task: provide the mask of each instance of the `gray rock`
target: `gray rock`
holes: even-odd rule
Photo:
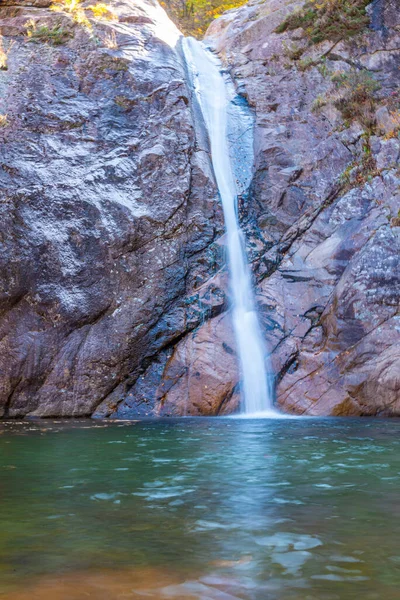
[[[283,4],[271,0],[259,5],[252,3],[226,15],[210,26],[208,40],[227,62],[256,113],[255,147],[256,151],[252,199],[248,206],[246,227],[247,235],[264,243],[253,258],[265,333],[277,379],[277,402],[284,411],[320,415],[400,415],[399,309],[400,287],[398,210],[399,206],[399,143],[397,139],[383,139],[395,131],[390,103],[398,84],[398,50],[400,43],[395,2],[382,3],[374,8],[375,32],[368,32],[355,42],[342,42],[334,48],[334,60],[327,54],[323,71],[312,67],[300,70],[297,60],[288,61],[283,48],[301,40],[301,31],[274,34],[275,28],[298,3]],[[331,89],[330,72],[350,69],[349,63],[362,64],[374,70],[381,85],[381,105],[376,112],[377,130],[370,143],[370,169],[360,179],[360,169],[365,163],[364,129],[355,121],[345,128],[340,113],[328,103],[320,112],[311,110],[314,100]],[[329,50],[329,44],[323,43],[309,48],[304,55],[316,59]],[[346,172],[353,183],[344,185]],[[295,179],[286,176],[296,172]]]
[[[399,128],[400,124],[390,113],[386,106],[382,106],[377,109],[376,113],[376,117],[377,125],[380,131],[385,134],[392,134],[395,130]]]
[[[195,138],[183,66],[176,46],[179,34],[155,2],[143,0],[136,4],[124,0],[115,6],[120,22],[94,22],[93,36],[65,15],[47,11],[48,2],[18,2],[18,9],[0,8],[0,28],[16,31],[31,17],[50,27],[61,21],[72,34],[66,43],[56,47],[42,41],[35,44],[23,35],[16,35],[6,71],[0,71],[0,112],[8,115],[8,126],[0,129],[1,277],[0,413],[4,416],[84,416],[92,413],[107,398],[116,403],[148,366],[169,353],[168,348],[203,321],[205,311],[215,314],[224,303],[222,292],[201,308],[194,308],[196,291],[220,265],[219,247],[215,242],[222,231],[222,217],[208,161]],[[114,30],[119,48],[109,50],[102,41]]]

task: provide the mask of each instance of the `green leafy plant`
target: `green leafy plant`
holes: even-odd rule
[[[364,69],[360,70],[352,69],[350,71],[342,72],[344,71],[336,72],[332,75],[331,79],[334,85],[333,89],[327,93],[316,98],[312,106],[313,112],[317,111],[324,106],[330,103],[339,110],[342,116],[345,126],[349,126],[352,121],[356,120],[361,124],[368,135],[370,135],[375,132],[376,120],[375,114],[377,105],[377,100],[374,93],[380,88],[380,84],[375,80],[370,72]]]
[[[328,103],[328,100],[326,96],[321,94],[317,96],[313,103],[312,108],[311,108],[313,112],[316,112]]]
[[[330,72],[330,71],[326,63],[326,59],[325,57],[319,61],[318,66],[318,70],[320,74],[324,77],[325,77],[329,76]]]
[[[308,57],[304,59],[303,59],[298,62],[298,69],[301,71],[305,71],[312,67],[316,65],[317,63],[313,58],[309,57]]]

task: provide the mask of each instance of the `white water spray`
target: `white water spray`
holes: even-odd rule
[[[222,202],[225,222],[231,287],[233,321],[242,375],[242,394],[243,412],[250,416],[276,416],[273,406],[272,383],[266,368],[266,354],[260,328],[251,281],[250,271],[247,261],[242,233],[239,226],[237,211],[237,201],[238,191],[231,158],[228,137],[228,108],[230,103],[227,84],[224,78],[219,61],[203,44],[192,38],[184,38],[183,49],[190,77],[208,133],[211,149],[213,168]],[[240,110],[236,115],[240,119]],[[253,157],[251,152],[250,161]]]

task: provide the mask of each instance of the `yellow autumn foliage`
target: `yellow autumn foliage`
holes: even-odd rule
[[[161,4],[172,19],[185,35],[191,35],[200,39],[204,34],[212,21],[222,15],[225,11],[240,7],[247,2],[245,0],[161,0]]]

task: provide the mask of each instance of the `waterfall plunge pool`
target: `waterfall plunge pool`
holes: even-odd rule
[[[397,600],[400,581],[399,515],[400,451],[399,421],[360,419],[214,419],[210,418],[143,421],[122,423],[84,421],[4,422],[0,424],[1,467],[0,529],[0,597],[9,600],[78,600],[89,598],[113,600],[130,598],[244,600]]]

